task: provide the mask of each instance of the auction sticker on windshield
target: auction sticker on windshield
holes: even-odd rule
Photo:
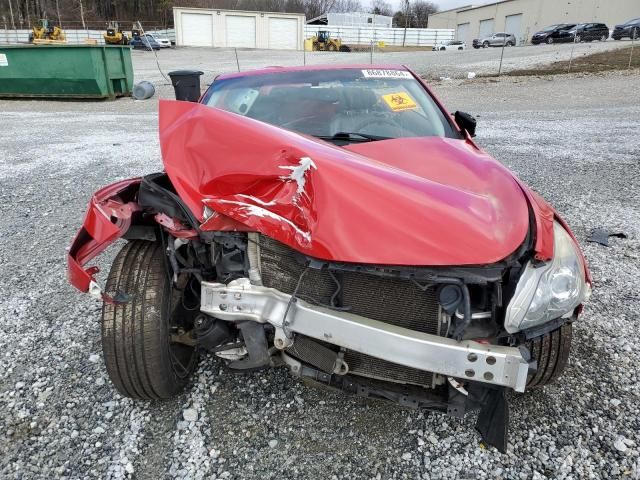
[[[363,76],[367,78],[385,78],[408,79],[412,79],[413,77],[411,73],[407,71],[399,70],[373,69],[363,70],[362,71]]]
[[[417,105],[407,92],[398,92],[384,95],[382,97],[386,104],[394,111],[400,111],[416,109]]]

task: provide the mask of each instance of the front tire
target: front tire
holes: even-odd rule
[[[489,46],[489,42],[485,41],[483,44],[483,48],[488,48]]]
[[[104,303],[102,313],[102,342],[104,358],[108,374],[115,387],[123,396],[145,400],[158,400],[171,398],[180,392],[187,384],[190,376],[197,364],[197,350],[182,343],[171,343],[171,337],[177,321],[184,321],[184,310],[180,311],[181,293],[174,288],[168,274],[163,250],[159,242],[133,241],[123,247],[116,257],[109,274],[105,290],[110,296],[120,292],[129,295],[128,302],[118,305]]]
[[[527,388],[536,388],[545,386],[555,381],[563,372],[568,362],[572,336],[572,324],[568,323],[559,328],[543,335],[532,339],[526,345],[537,364],[537,371],[528,378]]]
[[[554,41],[552,37],[547,37],[546,41],[547,45],[548,43],[549,45],[554,43]]]

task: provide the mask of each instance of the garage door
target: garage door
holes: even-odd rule
[[[242,16],[226,15],[226,46],[229,47],[255,48],[256,44],[256,19],[252,16]]]
[[[480,20],[479,34],[479,38],[482,39],[489,36],[493,33],[494,33],[494,19],[488,19],[484,20]]]
[[[269,48],[274,49],[297,49],[298,45],[297,39],[298,35],[298,20],[294,18],[269,18]]]
[[[181,13],[182,44],[186,46],[213,46],[213,42],[212,15],[207,14]]]
[[[521,44],[522,34],[522,14],[506,16],[505,23],[505,33],[513,34],[515,36],[517,45]]]
[[[463,24],[459,24],[457,27],[457,40],[465,42],[470,45],[472,40],[470,37],[470,25],[469,23],[465,23]]]

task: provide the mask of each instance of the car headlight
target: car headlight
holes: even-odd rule
[[[553,319],[571,316],[575,308],[587,298],[590,292],[590,287],[585,280],[585,269],[580,255],[573,240],[568,233],[558,222],[554,222],[554,256],[552,260],[542,265],[535,265],[528,262],[517,285],[512,299],[507,307],[505,319],[505,328],[508,333],[513,333],[543,324]]]

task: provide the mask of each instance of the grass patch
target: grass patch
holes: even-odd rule
[[[585,54],[575,57],[571,63],[571,73],[588,72],[601,72],[615,70],[623,70],[629,68],[629,63],[632,47],[628,47],[590,54]],[[503,75],[512,76],[545,75],[564,74],[568,73],[569,65],[569,60],[565,61],[559,61],[546,65],[529,69],[515,70],[503,73]],[[633,49],[633,54],[631,58],[631,68],[640,68],[640,42],[638,42]]]

